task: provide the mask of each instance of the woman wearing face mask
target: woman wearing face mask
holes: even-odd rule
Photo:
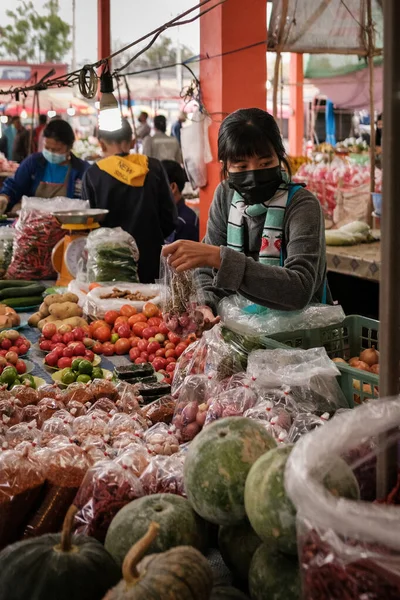
[[[22,162],[13,177],[6,179],[0,191],[0,213],[15,211],[23,196],[33,196],[45,198],[52,198],[58,196],[65,196],[71,198],[81,198],[82,176],[90,164],[74,156],[71,151],[75,138],[73,130],[67,122],[60,119],[54,119],[48,123],[43,133],[43,151],[31,155]]]
[[[169,257],[169,262],[178,272],[199,267],[199,279],[206,301],[205,316],[212,325],[219,300],[233,293],[242,295],[257,305],[280,310],[299,310],[313,302],[327,302],[324,219],[319,202],[316,197],[301,186],[291,183],[290,170],[278,126],[271,115],[259,108],[238,110],[227,117],[221,125],[218,141],[218,157],[222,164],[223,180],[216,190],[210,210],[206,236],[203,243],[180,240],[163,248],[163,255]]]

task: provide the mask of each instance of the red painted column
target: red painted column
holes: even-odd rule
[[[266,109],[266,44],[261,44],[245,50],[200,62],[200,78],[203,102],[213,120],[209,130],[210,141],[214,160],[208,164],[208,185],[200,191],[200,228],[201,238],[205,233],[209,209],[215,189],[220,181],[220,166],[217,160],[217,140],[220,123],[224,116],[240,108],[258,107]],[[266,0],[229,0],[200,19],[200,52],[202,56],[219,54],[266,40]]]
[[[289,119],[289,155],[294,156],[299,156],[303,155],[304,123],[304,110],[303,87],[304,78],[303,71],[303,55],[299,54],[291,53],[290,58],[290,106],[292,113]]]
[[[111,32],[110,9],[110,0],[97,0],[98,14],[98,60],[110,55],[111,53]]]

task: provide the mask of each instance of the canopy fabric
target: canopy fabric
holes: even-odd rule
[[[321,54],[312,54],[305,56],[304,73],[304,78],[308,79],[325,78],[340,76],[361,71],[367,68],[367,58],[363,56],[349,55]],[[377,55],[374,59],[374,65],[379,66],[383,64],[383,57]]]
[[[367,0],[273,0],[273,4],[268,33],[268,50],[301,53],[327,53],[368,55],[365,31],[367,20]],[[383,18],[381,0],[372,0],[372,16],[375,26],[375,48],[379,49],[383,48]],[[282,18],[285,14],[285,5],[287,5],[287,15],[282,29]]]
[[[67,109],[71,107],[75,108],[76,114],[87,115],[96,114],[95,108],[82,99],[74,96],[71,90],[64,91],[60,90],[45,90],[39,92],[39,105],[41,113],[46,113],[50,110],[54,110],[59,114],[66,113]],[[34,94],[30,92],[24,102],[21,101],[17,102],[11,98],[5,96],[0,98],[0,105],[2,112],[10,116],[19,115],[24,107],[29,116],[32,114],[33,100]],[[37,106],[34,111],[37,112]]]
[[[321,78],[308,80],[321,90],[319,92],[329,98],[337,108],[345,108],[349,110],[369,110],[369,75],[368,69],[337,77]],[[376,111],[382,112],[383,106],[383,66],[374,67],[374,105]]]

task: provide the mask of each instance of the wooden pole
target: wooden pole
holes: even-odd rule
[[[375,192],[375,163],[376,151],[375,120],[374,87],[374,34],[372,16],[371,0],[367,0],[367,27],[368,49],[369,84],[370,116],[370,128],[371,132],[370,141],[370,191],[371,193]],[[369,225],[372,225],[372,215],[373,207],[372,196],[370,196],[368,207],[368,213]]]
[[[278,92],[280,80],[281,49],[284,45],[284,41],[283,37],[284,35],[288,12],[288,0],[282,0],[282,8],[280,26],[279,25],[278,42],[276,52],[276,57],[274,69],[273,92],[273,115],[275,119],[277,119],[278,97]]]
[[[383,139],[383,192],[382,239],[381,243],[382,257],[380,289],[380,377],[379,388],[381,397],[396,396],[399,392],[400,328],[400,234],[400,179],[396,162],[400,132],[400,63],[398,59],[400,55],[400,0],[386,0],[383,4],[384,20],[384,106],[385,128]],[[386,448],[388,435],[378,440],[383,451],[378,455],[377,472],[377,493],[379,498],[385,497],[395,484],[397,477],[397,444]],[[394,428],[399,424],[393,423]]]

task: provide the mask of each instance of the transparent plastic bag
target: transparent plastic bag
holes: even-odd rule
[[[320,416],[315,415],[311,413],[298,413],[295,417],[292,424],[288,434],[288,443],[295,443],[304,435],[315,429],[315,428],[323,426],[329,419],[329,413],[325,413],[324,415]]]
[[[172,396],[164,396],[152,402],[142,409],[142,412],[145,418],[149,419],[153,425],[157,423],[161,423],[170,424],[172,420],[175,410],[176,403]]]
[[[28,387],[24,385],[19,385],[14,387],[11,391],[12,395],[20,402],[23,407],[31,405],[37,404],[38,400],[38,396],[37,391],[32,388]]]
[[[120,227],[112,228],[102,227],[91,232],[87,238],[86,244],[87,258],[87,275],[89,283],[96,282],[128,282],[133,283],[139,281],[138,276],[138,268],[139,252],[134,238]]]
[[[193,189],[204,187],[207,183],[207,170],[206,165],[212,158],[208,137],[208,129],[211,123],[211,119],[203,113],[196,109],[190,122],[185,125],[181,131],[181,139],[183,159],[186,172]]]
[[[45,198],[28,197],[24,196],[19,217],[15,228],[16,232],[14,239],[12,260],[7,272],[7,278],[12,279],[24,279],[28,280],[55,279],[56,275],[52,263],[51,257],[53,249],[64,236],[66,231],[61,228],[61,223],[51,214],[59,210],[82,210],[90,207],[87,201],[70,199],[65,197]]]
[[[144,432],[143,422],[140,421],[139,417],[134,414],[130,415],[122,413],[118,413],[113,415],[107,425],[106,430],[106,435],[109,435],[111,438],[111,444],[114,437],[115,438],[122,434],[133,436],[137,434],[141,436]]]
[[[16,232],[14,228],[8,227],[0,227],[0,276],[2,279],[5,275],[11,263],[13,251],[13,245],[14,239]]]
[[[103,544],[110,523],[119,510],[128,503],[144,495],[144,491],[141,482],[131,471],[114,461],[102,461],[89,469],[75,498],[74,503],[78,510],[75,519],[77,533],[94,537]]]
[[[207,332],[205,332],[200,340],[198,340],[187,347],[181,355],[176,366],[171,386],[171,390],[174,397],[179,394],[181,387],[187,376],[204,373],[206,354],[207,356],[206,338]]]
[[[221,300],[218,306],[218,313],[225,325],[235,332],[247,335],[271,335],[283,332],[292,332],[300,330],[307,330],[324,327],[341,323],[345,317],[345,313],[340,305],[309,304],[305,309],[297,311],[277,311],[256,305],[240,295],[233,295]]]
[[[187,442],[192,440],[201,430],[205,423],[208,407],[208,401],[215,388],[213,383],[206,375],[191,375],[186,378],[181,388],[178,400],[177,401],[171,429],[176,435],[180,442]]]
[[[140,476],[150,462],[151,456],[146,448],[143,444],[134,443],[130,442],[121,453],[116,457],[115,462],[124,468],[130,470],[135,476],[140,477]]]
[[[163,456],[159,455],[152,458],[140,478],[143,487],[146,494],[169,493],[185,496],[184,485],[184,455],[180,452],[171,456]]]
[[[10,396],[10,399],[0,400],[0,424],[9,427],[16,425],[22,421],[23,411],[21,403],[16,399]]]
[[[178,273],[169,265],[168,258],[161,256],[160,269],[160,304],[164,320],[168,329],[181,337],[187,337],[187,335],[195,333],[201,333],[204,325],[204,316],[202,312],[199,308],[204,304],[201,291],[197,283],[194,270],[190,270]]]
[[[387,433],[391,445],[399,442],[400,408],[400,397],[373,401],[336,416],[323,426],[301,439],[294,447],[287,464],[285,475],[286,490],[297,510],[297,528],[304,597],[311,600],[339,599],[362,600],[369,598],[391,600],[400,598],[400,531],[398,507],[388,505],[390,497],[384,500],[385,504],[348,500],[329,493],[321,484],[321,479],[337,457],[345,455],[371,439]],[[378,455],[376,450],[370,455],[366,455],[361,461],[365,463]],[[395,430],[393,437],[388,433]]]
[[[35,420],[34,420],[29,423],[20,423],[11,427],[6,430],[5,435],[5,440],[7,444],[8,448],[12,449],[22,442],[30,442],[34,446],[41,444],[42,432],[37,428],[37,424]]]
[[[144,440],[148,450],[152,454],[169,456],[179,451],[179,441],[172,428],[170,429],[165,423],[158,423],[147,430],[144,434]]]
[[[268,432],[272,434],[275,439],[282,441],[287,439],[287,435],[292,423],[292,414],[285,408],[283,406],[275,405],[269,400],[261,400],[254,407],[247,409],[242,416],[256,420],[266,428]]]
[[[106,312],[110,310],[114,310],[119,312],[123,305],[128,305],[140,312],[147,301],[157,305],[160,303],[160,289],[158,285],[154,284],[145,284],[121,282],[116,282],[109,286],[104,286],[96,288],[87,294],[83,306],[84,313],[93,319],[103,319]],[[134,297],[138,299],[129,299],[121,295],[121,292],[129,292]],[[109,299],[110,295],[116,296]]]
[[[254,390],[247,386],[243,386],[225,391],[218,394],[213,398],[208,401],[208,409],[205,421],[205,426],[221,418],[242,416],[248,410],[254,407],[258,399],[257,395]]]

